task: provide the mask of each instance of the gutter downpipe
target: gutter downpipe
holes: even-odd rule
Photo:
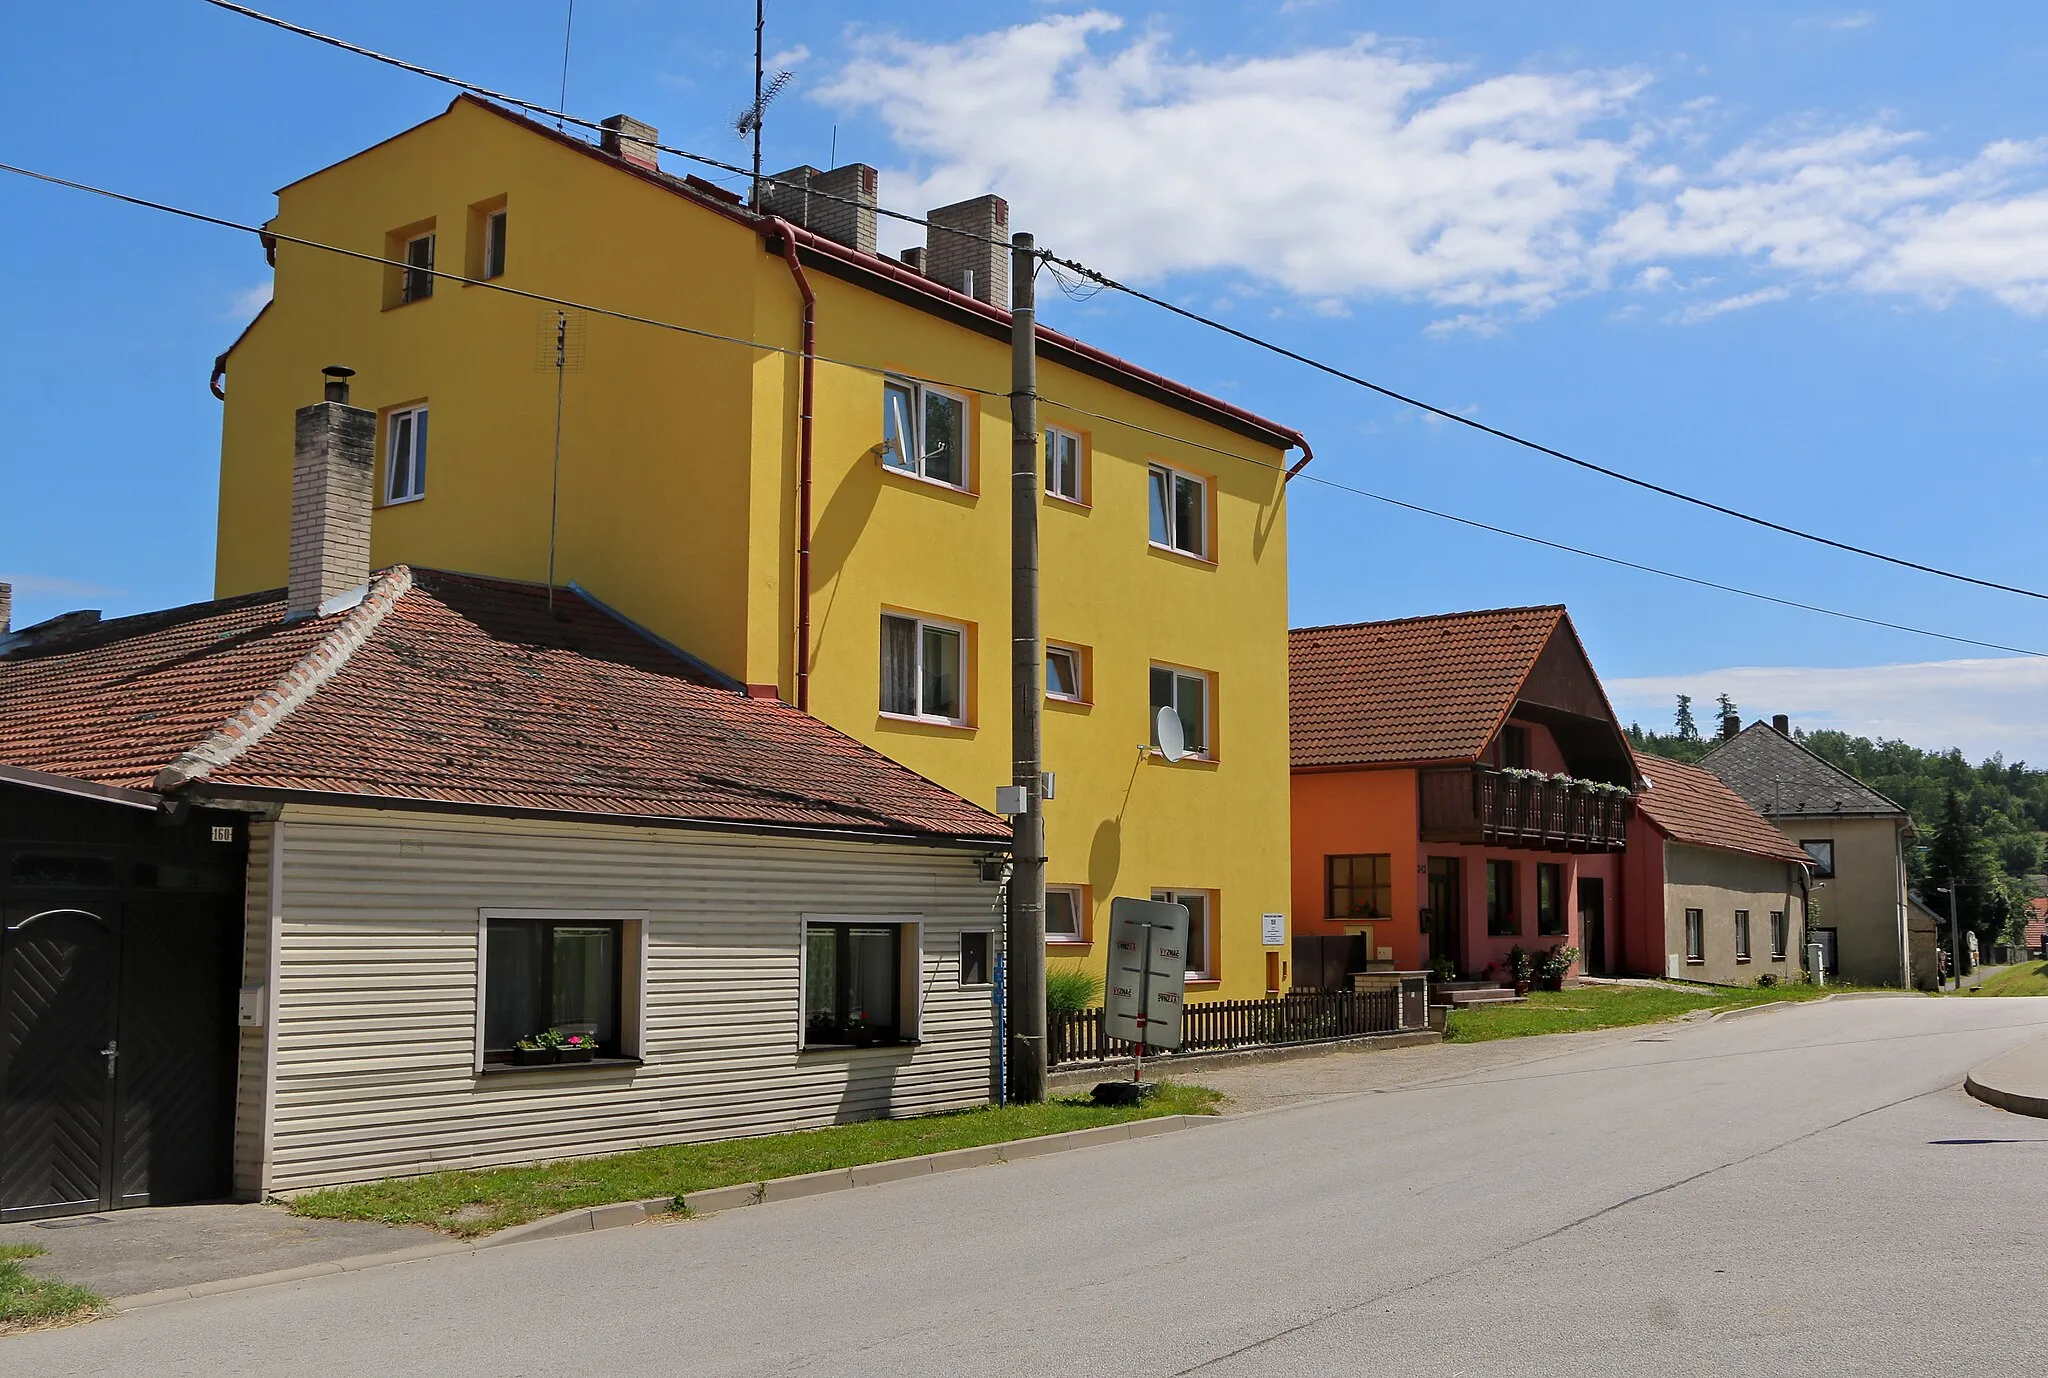
[[[816,297],[798,257],[795,231],[782,217],[767,217],[781,238],[783,258],[803,299],[801,322],[801,370],[798,451],[798,494],[795,707],[808,713],[809,682],[812,509],[813,404],[815,361]]]
[[[1282,483],[1289,482],[1306,467],[1314,458],[1313,452],[1305,437],[1297,437],[1303,457],[1287,470]]]

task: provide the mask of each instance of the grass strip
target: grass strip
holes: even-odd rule
[[[426,1226],[461,1237],[475,1237],[572,1209],[668,1196],[963,1148],[982,1146],[1166,1115],[1215,1113],[1223,1097],[1205,1088],[1165,1083],[1143,1106],[1110,1108],[1091,1105],[1085,1096],[1060,1097],[1038,1106],[986,1107],[898,1120],[876,1120],[764,1137],[653,1147],[614,1155],[511,1168],[451,1171],[323,1190],[295,1198],[290,1209],[302,1216]]]
[[[1980,986],[1964,991],[1965,995],[2000,997],[2048,996],[2048,961],[2038,961],[2012,966],[1985,979]]]
[[[38,1276],[22,1268],[22,1260],[46,1254],[41,1246],[23,1243],[0,1243],[0,1333],[46,1327],[100,1308],[104,1299],[86,1288]]]
[[[1700,985],[1678,990],[1660,986],[1591,986],[1555,992],[1531,991],[1525,1003],[1458,1007],[1449,1015],[1445,1041],[1468,1042],[1593,1030],[1661,1022],[1697,1011],[1746,1007],[1778,1001],[1804,1001],[1861,987],[1788,984],[1769,987],[1728,987]]]

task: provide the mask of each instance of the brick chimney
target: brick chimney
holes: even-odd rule
[[[351,369],[333,365],[325,370],[325,401],[298,409],[296,418],[286,618],[313,616],[328,599],[368,582],[370,571],[370,538],[373,495],[375,413],[348,404]]]
[[[11,629],[12,588],[10,583],[0,581],[0,638],[8,635]]]
[[[932,280],[991,304],[1007,307],[1009,303],[1010,234],[1007,202],[992,194],[928,211],[927,218],[934,223],[928,228],[924,271]]]
[[[762,186],[762,213],[773,215],[865,253],[875,253],[878,171],[872,166],[854,163],[824,173],[806,164],[775,175]]]
[[[921,274],[924,272],[925,250],[923,246],[906,247],[900,251],[900,260],[913,271]]]
[[[620,113],[602,121],[601,147],[605,153],[635,166],[650,170],[659,170],[657,128]]]
[[[1789,737],[1790,729],[1789,716],[1784,714],[1773,715],[1772,722],[1773,728],[1781,735]]]
[[[1720,725],[1720,736],[1722,740],[1729,740],[1740,734],[1742,728],[1740,716],[1732,713],[1723,715]]]

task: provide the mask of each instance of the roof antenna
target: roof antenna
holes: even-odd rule
[[[733,127],[740,138],[752,138],[752,186],[751,207],[758,211],[762,204],[762,125],[766,108],[795,76],[789,70],[780,70],[764,85],[765,0],[756,0],[754,99],[751,105],[734,120]]]
[[[573,32],[574,0],[568,0],[563,52],[560,88],[557,112],[557,125],[558,133],[564,131],[564,118],[566,110],[566,89],[569,65],[571,40]]]

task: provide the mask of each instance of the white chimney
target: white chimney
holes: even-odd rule
[[[325,370],[325,400],[296,412],[287,602],[287,619],[314,615],[328,599],[367,583],[369,575],[376,414],[348,404],[351,369],[332,365]]]

